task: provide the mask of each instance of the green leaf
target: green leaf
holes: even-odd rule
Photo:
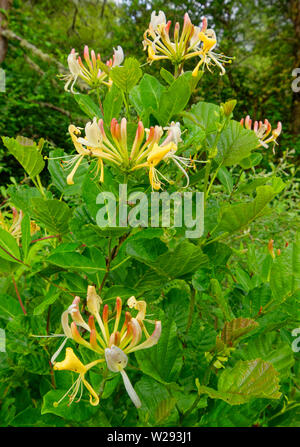
[[[242,337],[256,329],[259,326],[257,322],[252,319],[240,317],[229,322],[226,322],[223,328],[221,335],[221,339],[227,346],[232,346]]]
[[[167,90],[163,92],[160,99],[158,111],[154,112],[155,117],[158,119],[160,125],[164,126],[168,124],[171,120],[171,118],[180,113],[184,109],[188,102],[191,95],[191,89],[189,80],[191,76],[191,72],[188,72],[176,79]]]
[[[33,141],[28,139],[24,137],[17,137],[16,139],[7,137],[2,137],[3,142],[9,151],[17,160],[22,166],[31,178],[35,177],[44,169],[45,163],[37,145]]]
[[[238,192],[247,193],[245,194],[253,193],[259,185],[260,186],[264,185],[269,181],[269,177],[264,177],[260,178],[254,178],[256,179],[249,181],[251,182],[241,184],[238,189]]]
[[[146,374],[152,377],[162,383],[168,383],[176,381],[183,363],[181,350],[178,339],[176,325],[174,321],[168,320],[164,320],[162,326],[162,333],[157,345],[148,350],[142,350],[135,353],[140,369]]]
[[[271,362],[280,375],[281,379],[289,377],[291,367],[295,364],[294,355],[292,349],[291,344],[281,340],[280,335],[276,332],[272,332],[268,333],[264,333],[250,340],[247,340],[247,345],[236,353],[239,359],[247,360],[260,357],[263,361]]]
[[[50,390],[43,398],[43,403],[42,407],[41,414],[52,413],[65,419],[71,421],[80,422],[88,420],[97,412],[99,412],[99,408],[93,407],[90,403],[88,399],[85,400],[82,398],[79,403],[73,403],[72,405],[68,405],[68,400],[67,396],[56,408],[53,404],[54,402],[58,402],[63,395],[65,394],[66,390]]]
[[[119,295],[124,301],[132,296],[137,294],[137,290],[135,289],[120,285],[114,285],[108,289],[105,293],[103,299],[103,301],[109,301],[107,300],[114,301]]]
[[[216,301],[217,306],[222,310],[223,316],[225,320],[229,320],[231,316],[230,307],[229,309],[228,303],[224,296],[222,289],[218,280],[214,278],[210,279],[211,290],[210,292]]]
[[[233,181],[232,177],[230,173],[225,167],[221,167],[218,172],[217,177],[222,184],[225,188],[227,193],[231,194],[233,187]]]
[[[174,409],[176,403],[176,399],[172,398],[165,387],[161,384],[147,377],[143,377],[135,386],[135,389],[140,398],[142,405],[141,409],[139,410],[144,416],[145,420],[149,419],[151,424],[159,424],[169,417]]]
[[[190,113],[184,112],[184,121],[188,128],[191,124],[195,125],[203,130],[208,134],[215,131],[217,127],[217,124],[220,120],[220,109],[217,105],[210,103],[200,101],[196,104],[192,106]]]
[[[76,172],[74,179],[74,185],[67,185],[67,177],[72,169],[72,165],[69,169],[64,168],[61,164],[61,160],[55,158],[59,157],[63,157],[67,155],[62,149],[56,149],[50,152],[49,157],[48,165],[48,169],[50,173],[52,182],[58,190],[66,196],[76,195],[80,192],[82,183],[85,177],[88,168],[82,162],[79,166]]]
[[[66,251],[59,249],[58,251],[56,250],[47,258],[48,262],[49,262],[67,270],[75,270],[82,271],[88,274],[92,274],[101,271],[105,272],[105,258],[99,250],[95,249],[92,253],[93,256],[86,256],[82,254],[66,249]]]
[[[230,234],[242,229],[246,226],[250,225],[251,222],[257,218],[263,215],[269,202],[275,197],[276,193],[272,186],[268,185],[264,186],[257,187],[257,194],[254,200],[250,202],[224,206],[221,210],[219,217],[219,224],[217,229],[220,231],[227,232]]]
[[[142,71],[140,68],[140,63],[136,59],[131,57],[125,60],[124,66],[120,67],[116,67],[112,68],[110,72],[110,76],[114,83],[115,83],[116,87],[120,88],[123,92],[128,93],[138,82],[142,75]]]
[[[54,235],[59,234],[64,234],[69,232],[69,228],[68,223],[71,217],[72,211],[67,204],[56,199],[45,200],[38,198],[34,198],[31,200],[32,208],[32,213],[34,218],[37,222],[42,224],[46,227],[48,231]]]
[[[167,251],[166,246],[160,241],[153,239],[150,241],[140,239],[134,241],[129,239],[126,245],[126,253],[149,266],[159,274],[170,279],[174,278],[178,278],[194,272],[202,265],[206,264],[208,260],[207,256],[203,253],[199,247],[187,241],[184,241],[177,245],[173,251]]]
[[[119,115],[121,111],[123,102],[122,95],[119,88],[114,84],[113,84],[111,88],[107,93],[103,102],[104,116],[104,120],[108,127],[109,126],[113,118],[118,118]]]
[[[270,362],[266,362],[261,359],[237,362],[233,368],[226,368],[220,376],[218,383],[218,391],[205,386],[198,386],[198,392],[208,394],[211,398],[223,400],[231,405],[238,405],[246,403],[253,399],[265,398],[268,399],[278,399],[282,396],[279,390],[279,382],[278,373],[274,368]]]
[[[162,67],[160,70],[160,74],[163,79],[167,82],[167,84],[171,85],[173,83],[175,79],[172,73],[169,72],[169,71]]]
[[[218,152],[216,159],[217,163],[226,166],[231,166],[236,164],[245,158],[249,156],[251,152],[258,146],[258,139],[253,131],[243,128],[239,122],[231,120],[228,126],[222,131],[217,144]],[[215,136],[209,138],[209,143],[214,144]]]
[[[59,291],[55,290],[54,289],[53,291],[54,287],[51,287],[49,291],[45,296],[42,302],[34,308],[33,316],[34,315],[40,315],[46,311],[52,303],[53,304],[59,297]]]
[[[97,117],[97,119],[103,118],[102,112],[101,111],[98,105],[95,104],[95,103],[90,96],[78,93],[79,94],[73,95],[73,96],[81,109],[92,121],[94,117]]]
[[[130,94],[130,98],[137,112],[143,121],[148,119],[150,113],[159,109],[160,99],[162,94],[165,90],[165,87],[154,77],[150,75],[145,74],[142,79],[138,86],[136,86],[131,90]]]
[[[174,284],[174,288],[170,289],[165,295],[162,305],[164,311],[168,318],[172,320],[176,323],[177,328],[181,333],[185,332],[187,326],[189,309],[188,308],[187,303],[190,298],[190,293],[185,289],[177,289]]]
[[[8,192],[11,201],[16,207],[20,209],[25,213],[31,214],[32,209],[31,204],[31,198],[42,198],[40,191],[35,188],[25,185],[19,186],[12,186],[8,188]]]
[[[210,411],[206,413],[201,421],[200,427],[252,427],[259,419],[261,414],[268,405],[268,401],[261,399],[257,399],[245,404],[233,407],[223,401],[217,400],[213,401],[213,403],[210,407]]]
[[[262,154],[260,153],[252,153],[250,156],[240,161],[239,164],[243,169],[249,169],[252,167],[256,166],[260,163],[263,158]]]
[[[0,257],[0,271],[1,273],[10,274],[14,272],[19,268],[20,264],[16,262],[11,262],[4,259]]]
[[[14,319],[17,315],[23,315],[22,310],[19,303],[17,299],[6,294],[1,294],[0,297],[0,317],[5,319],[8,320]]]
[[[19,259],[20,261],[20,252],[19,248],[15,239],[10,233],[5,230],[1,228],[0,229],[0,257],[8,261],[13,262],[18,262]],[[12,256],[9,255],[11,254]],[[13,258],[18,258],[16,259]]]

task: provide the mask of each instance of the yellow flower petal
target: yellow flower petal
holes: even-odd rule
[[[54,366],[54,370],[67,370],[75,372],[80,374],[84,374],[86,372],[86,368],[85,366],[79,359],[75,354],[72,348],[66,348],[66,355],[65,359],[61,362],[56,362]]]

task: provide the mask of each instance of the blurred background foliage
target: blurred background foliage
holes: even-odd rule
[[[202,100],[219,103],[231,98],[236,98],[238,102],[234,118],[239,119],[249,114],[256,120],[268,118],[275,128],[278,120],[283,122],[283,132],[275,158],[271,151],[267,151],[264,168],[268,168],[268,160],[279,161],[285,150],[295,150],[295,163],[300,152],[300,93],[294,95],[291,87],[293,68],[300,67],[300,0],[294,0],[220,0],[196,1],[92,0],[0,0],[0,27],[13,32],[1,40],[4,47],[0,55],[1,67],[6,71],[6,93],[0,93],[0,135],[14,136],[18,134],[35,139],[45,138],[49,146],[71,147],[67,132],[69,122],[83,126],[85,121],[72,95],[65,93],[63,89],[64,84],[56,77],[62,64],[67,67],[67,57],[72,47],[82,54],[84,44],[100,52],[104,62],[112,56],[113,47],[121,45],[126,55],[134,55],[142,64],[146,63],[146,55],[142,46],[143,34],[148,26],[152,10],[164,10],[168,19],[182,23],[184,12],[188,12],[194,25],[199,25],[204,15],[208,18],[209,26],[215,29],[218,39],[218,51],[235,58],[234,63],[227,67],[226,76],[220,77],[218,70],[203,77],[195,101]],[[6,151],[0,142],[0,167],[2,184],[7,183],[12,175],[19,181],[14,159],[5,155]],[[148,69],[149,73],[159,72],[161,63],[155,63]],[[42,59],[38,50],[45,54],[47,60]],[[32,51],[28,48],[27,43],[34,46]],[[165,69],[171,68],[164,62]]]

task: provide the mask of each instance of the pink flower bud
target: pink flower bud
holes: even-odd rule
[[[202,25],[201,32],[205,32],[207,29],[208,24],[207,19],[205,16],[202,21]]]
[[[107,304],[105,304],[103,310],[102,319],[105,325],[106,324],[108,323],[108,316],[109,308]]]
[[[89,49],[87,45],[85,45],[84,48],[84,57],[87,63],[88,62],[89,64],[90,60],[89,53]]]
[[[99,348],[98,347],[97,341],[96,330],[94,329],[92,329],[90,333],[90,345],[95,349]]]
[[[91,57],[94,67],[96,67],[96,56],[94,50],[91,50]]]

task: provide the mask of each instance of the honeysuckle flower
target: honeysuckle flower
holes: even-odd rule
[[[22,224],[23,214],[22,210],[18,211],[15,207],[11,207],[11,210],[7,212],[0,212],[0,227],[10,233],[16,240],[18,244],[22,235],[21,224]],[[34,221],[30,221],[30,234],[31,236],[41,229]]]
[[[157,31],[159,26],[164,25],[166,25],[166,17],[163,11],[159,11],[158,15],[156,15],[156,11],[152,11],[151,16],[150,24],[149,26],[155,31]]]
[[[67,59],[70,74],[62,76],[61,78],[66,81],[65,90],[75,94],[74,87],[78,77],[85,81],[91,88],[98,88],[103,84],[109,87],[111,86],[112,82],[109,78],[109,71],[114,67],[121,65],[124,59],[124,54],[121,46],[113,49],[114,51],[113,58],[108,60],[105,65],[102,63],[100,53],[96,55],[94,50],[90,51],[87,45],[85,45],[83,55],[84,62],[73,47]],[[69,87],[70,83],[71,85],[70,91]]]
[[[200,60],[194,69],[192,75],[197,76],[200,68],[202,65],[203,71],[205,67],[211,72],[210,66],[211,67],[217,66],[220,70],[220,75],[224,75],[225,71],[224,64],[232,63],[232,58],[224,55],[216,53],[213,51],[217,44],[217,39],[215,31],[211,29],[207,29],[207,21],[204,17],[200,32],[193,35],[192,42],[192,46],[189,48],[197,51],[200,58]],[[190,55],[186,58],[189,59]]]
[[[177,166],[187,178],[187,185],[189,178],[185,170],[193,165],[190,159],[176,155],[177,146],[181,141],[181,131],[179,122],[171,122],[170,126],[163,128],[157,125],[146,129],[141,121],[138,122],[135,137],[133,143],[129,144],[127,136],[127,122],[126,118],[122,118],[120,124],[114,117],[110,124],[110,132],[107,136],[104,127],[104,123],[102,119],[98,120],[95,116],[93,121],[86,124],[85,129],[85,137],[81,137],[81,129],[72,125],[69,126],[69,132],[77,153],[72,156],[57,157],[60,158],[70,158],[70,161],[62,161],[67,168],[73,167],[67,177],[67,184],[74,184],[74,176],[84,157],[96,158],[97,162],[96,167],[96,177],[100,171],[99,179],[102,183],[104,180],[104,162],[115,165],[121,170],[128,173],[144,167],[149,169],[149,177],[151,185],[153,189],[160,189],[162,184],[158,177],[164,178],[167,182],[171,182],[155,168],[163,159],[167,163],[171,158]],[[166,129],[167,134],[164,140],[159,143]]]
[[[76,93],[74,90],[74,86],[80,74],[81,75],[82,75],[82,71],[77,59],[78,55],[79,54],[75,52],[75,49],[72,49],[67,59],[68,66],[70,73],[67,75],[60,76],[62,77],[60,78],[66,81],[66,83],[64,87],[65,91],[71,91],[71,93],[75,94]],[[69,89],[69,85],[71,84],[70,90]]]
[[[172,121],[170,126],[164,127],[164,130],[168,130],[167,137],[164,142],[163,145],[165,145],[172,141],[177,145],[181,142],[182,142],[181,135],[180,123]]]
[[[102,300],[97,294],[94,286],[89,286],[87,293],[87,309],[91,314],[86,324],[79,310],[80,297],[76,297],[67,310],[62,314],[61,321],[65,337],[63,344],[51,359],[55,370],[70,370],[80,374],[68,392],[72,391],[70,402],[71,404],[78,393],[80,386],[84,385],[90,393],[90,403],[96,406],[99,402],[98,396],[86,380],[84,376],[89,369],[102,362],[106,362],[108,369],[112,372],[121,374],[124,382],[125,388],[136,407],[140,407],[141,403],[125,371],[128,361],[128,355],[133,352],[154,346],[159,340],[161,333],[161,321],[155,321],[155,327],[153,332],[150,336],[144,325],[146,310],[146,301],[138,301],[132,296],[128,301],[128,307],[138,310],[137,316],[133,317],[130,312],[126,312],[121,326],[122,310],[122,299],[117,296],[114,313],[110,312],[107,304],[103,305],[102,315],[100,315]],[[100,357],[93,362],[85,366],[76,356],[71,348],[67,348],[65,361],[59,362],[55,361],[67,340],[72,340],[93,351]],[[77,326],[82,328],[83,332],[79,333]],[[69,325],[69,315],[73,321]],[[146,337],[143,341],[143,332]],[[65,397],[67,392],[58,403]]]
[[[254,124],[249,115],[241,120],[241,125],[246,127],[245,128],[249,130],[253,130],[256,134],[259,140],[259,145],[256,147],[261,147],[268,148],[270,143],[274,143],[274,145],[278,144],[277,139],[280,135],[282,131],[282,123],[278,121],[277,128],[272,131],[272,127],[269,121],[265,118],[264,122],[260,121],[255,121]],[[252,126],[253,123],[253,128]]]
[[[72,348],[67,347],[66,350],[66,354],[65,359],[61,362],[57,362],[52,369],[61,371],[62,370],[72,371],[79,374],[77,379],[70,388],[59,401],[54,403],[54,406],[58,406],[63,399],[72,391],[71,395],[69,397],[69,406],[73,402],[78,393],[80,388],[80,396],[77,402],[80,401],[82,395],[83,389],[83,385],[86,387],[90,394],[90,401],[91,405],[95,406],[99,404],[99,398],[96,392],[85,378],[85,375],[89,369],[98,364],[104,361],[104,359],[100,359],[90,363],[86,365],[83,364],[75,354]]]
[[[218,66],[222,74],[226,73],[223,64],[231,62],[231,59],[221,54],[217,54],[212,51],[215,47],[217,43],[217,39],[215,33],[212,29],[207,29],[207,18],[203,19],[201,28],[193,25],[187,13],[184,16],[183,28],[180,36],[180,27],[178,21],[175,25],[174,29],[173,42],[170,38],[170,31],[171,21],[167,21],[164,13],[160,10],[158,15],[153,11],[148,29],[144,32],[143,48],[148,51],[148,62],[151,63],[157,60],[168,59],[181,70],[185,61],[195,57],[200,57],[200,60],[193,72],[193,76],[197,76],[200,66],[207,67],[210,71],[210,66]]]

